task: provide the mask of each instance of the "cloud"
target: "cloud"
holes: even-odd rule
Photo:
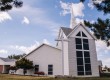
[[[24,17],[24,19],[22,21],[23,24],[29,24],[30,22],[28,18],[26,17]]]
[[[1,49],[0,52],[0,54],[4,54],[5,52],[5,54],[9,52],[8,51],[3,49]]]
[[[48,14],[48,10],[47,12],[45,9],[34,7],[28,4],[25,4],[22,8],[18,9],[15,8],[10,12],[13,16],[14,14],[16,18],[16,16],[24,17],[24,16],[28,17],[31,22],[31,24],[42,27],[46,27],[48,30],[52,31],[54,29],[60,27],[58,26],[62,26],[61,25],[53,20],[47,15],[45,14]]]
[[[77,23],[82,23],[83,25],[84,21],[85,20],[78,18],[76,18],[76,23],[79,24]]]
[[[10,46],[10,48],[15,49],[19,51],[21,51],[25,53],[28,53],[40,45],[40,43],[36,41],[36,43],[28,47],[26,46],[13,45]]]
[[[7,20],[12,20],[12,17],[6,12],[0,12],[0,23],[1,23]]]
[[[96,48],[99,61],[100,60],[102,60],[104,66],[105,65],[106,65],[110,67],[110,64],[108,60],[110,60],[110,56],[109,58],[110,54],[109,55],[110,50],[110,47],[107,47],[106,43],[104,41],[98,40],[96,42]]]
[[[93,2],[89,2],[88,4],[88,8],[89,6],[91,9],[95,9],[94,8]]]
[[[103,1],[105,0],[92,0],[93,2],[94,3],[99,4]]]
[[[84,8],[84,4],[81,2],[79,3],[72,3],[72,7],[73,11],[75,17],[79,16],[83,17],[84,16],[83,12]],[[71,4],[69,3],[67,3],[60,1],[60,5],[63,10],[62,10],[60,14],[64,16],[67,14],[71,13],[70,9],[71,11]]]
[[[36,48],[40,45],[40,42],[36,41],[34,42],[36,43],[30,46],[25,46],[15,45],[11,45],[10,47],[11,49],[20,51],[24,53],[28,53],[35,49]],[[42,43],[49,44],[50,44],[48,40],[47,39],[43,39]]]
[[[81,1],[80,3],[72,3],[72,6],[74,14],[75,17],[79,16],[83,17],[84,15],[83,11],[84,9],[84,5]]]
[[[60,14],[61,15],[65,16],[65,15],[70,13],[70,3],[65,3],[61,1],[60,0],[60,5],[63,10]]]
[[[48,44],[50,44],[48,40],[47,39],[43,39],[43,43]]]

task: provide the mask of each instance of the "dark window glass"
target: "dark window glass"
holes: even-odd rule
[[[48,65],[48,75],[53,75],[53,65]]]
[[[82,31],[82,36],[84,37],[88,37],[83,33]]]
[[[81,35],[80,31],[76,36],[81,36]]]
[[[77,65],[83,65],[83,58],[77,58]]]
[[[78,72],[78,75],[84,75],[84,72]]]
[[[77,58],[78,57],[83,57],[82,51],[76,51]]]
[[[90,58],[85,58],[85,63],[90,63]]]
[[[91,71],[91,65],[89,64],[85,64],[85,71]]]
[[[82,45],[76,45],[76,49],[82,49]]]
[[[91,71],[87,71],[89,72],[86,72],[86,75],[92,75]]]
[[[88,39],[83,39],[83,43],[88,44]]]
[[[83,49],[85,50],[89,50],[89,45],[87,44],[83,44]]]
[[[38,72],[39,70],[39,65],[35,65],[35,72]]]
[[[81,39],[80,38],[76,38],[76,44],[82,44]]]
[[[90,57],[90,53],[88,51],[84,51],[84,57]]]
[[[77,70],[80,71],[84,71],[84,66],[77,66]]]
[[[52,72],[48,72],[48,75],[52,75],[54,73]]]

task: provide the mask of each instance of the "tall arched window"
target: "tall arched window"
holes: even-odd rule
[[[87,36],[83,33],[85,32],[80,31],[76,36],[75,40],[76,44],[76,50],[77,64],[77,74],[80,75],[92,75],[91,68],[90,54],[89,48],[89,44]]]

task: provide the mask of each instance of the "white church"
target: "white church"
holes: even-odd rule
[[[31,62],[32,60],[35,67],[34,69],[30,70],[27,71],[27,75],[34,75],[34,72],[38,71],[42,71],[43,72],[47,75],[51,76],[60,75],[64,76],[64,75],[76,77],[98,77],[99,75],[98,63],[96,50],[95,39],[95,38],[87,29],[82,23],[76,24],[74,16],[73,11],[71,13],[71,17],[70,28],[65,27],[61,27],[59,30],[59,32],[58,36],[56,40],[56,45],[55,47],[45,44],[43,44],[38,47],[25,56],[25,58],[29,59]],[[23,74],[23,70],[20,69],[16,71],[16,74]]]

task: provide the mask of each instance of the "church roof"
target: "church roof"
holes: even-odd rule
[[[4,58],[0,57],[0,59],[4,61],[5,62],[12,62],[17,60],[14,59]]]
[[[71,33],[73,29],[65,27],[61,27],[61,28],[67,37],[70,33]]]
[[[28,54],[24,56],[24,58],[31,54],[35,51],[39,49],[40,48],[45,45],[49,47],[53,48],[57,50],[62,50],[58,48],[44,43],[42,44],[30,52]]]
[[[78,25],[76,25],[73,29],[65,27],[61,27],[61,28],[66,36],[68,37],[78,26],[79,28],[79,25],[82,25],[82,26],[93,38],[94,39],[96,38],[85,28],[87,27],[84,27],[80,22]]]

